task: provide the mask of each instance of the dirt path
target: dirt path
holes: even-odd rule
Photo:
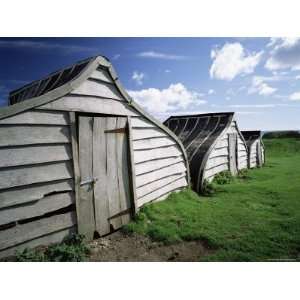
[[[106,237],[100,238],[90,243],[91,254],[88,261],[153,261],[151,262],[160,261],[199,261],[200,257],[211,253],[211,250],[207,249],[200,241],[189,241],[167,246],[156,242],[152,242],[149,238],[139,235],[134,234],[129,236],[124,234],[120,231],[119,231]]]

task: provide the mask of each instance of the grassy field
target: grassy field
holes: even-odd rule
[[[265,139],[267,162],[265,168],[249,170],[246,177],[237,179],[227,185],[216,185],[216,193],[210,197],[199,196],[190,190],[186,190],[176,194],[172,194],[166,201],[148,205],[141,210],[136,219],[125,227],[125,231],[138,233],[150,236],[154,241],[161,241],[167,244],[190,240],[201,240],[205,245],[213,250],[212,254],[199,258],[199,260],[212,261],[265,261],[281,259],[294,259],[299,260],[300,256],[300,141],[292,138]]]

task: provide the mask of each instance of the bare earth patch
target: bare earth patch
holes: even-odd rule
[[[95,262],[96,261],[105,261],[109,262],[114,261],[125,261],[129,262],[140,261],[158,262],[169,261],[184,261],[188,262],[199,261],[200,257],[206,255],[211,254],[212,250],[207,249],[200,241],[194,241],[182,242],[170,245],[165,245],[161,243],[152,241],[148,237],[136,234],[126,235],[120,231],[119,231],[106,237],[100,238],[93,241],[89,244],[91,254],[89,257],[89,261]]]

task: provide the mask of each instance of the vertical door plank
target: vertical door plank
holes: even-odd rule
[[[122,214],[121,219],[123,226],[129,222],[131,213],[130,208],[131,210],[130,199],[129,187],[128,156],[128,152],[127,133],[116,133],[117,141],[117,168],[118,176],[119,192],[120,208],[122,212],[129,210],[126,214]],[[127,127],[127,119],[123,117],[118,117],[117,122],[117,128],[123,128]]]
[[[237,143],[237,138],[236,134],[232,133],[234,134],[228,134],[229,144],[229,156],[230,172],[233,174],[231,175],[236,175],[237,173],[237,161],[236,157]]]
[[[93,143],[92,126],[93,118],[80,116],[79,119],[79,158],[80,178],[81,182],[87,181],[93,179],[92,167],[93,161],[93,154],[92,147]],[[82,221],[79,229],[79,233],[85,235],[87,240],[92,240],[94,232],[95,226],[94,208],[93,201],[93,183],[87,183],[89,184],[80,185],[79,192],[79,215]]]
[[[109,216],[109,207],[107,189],[110,184],[107,180],[106,159],[107,155],[106,148],[106,134],[103,132],[106,128],[106,118],[96,117],[94,118],[93,137],[93,175],[97,180],[94,185],[94,195],[95,215],[95,219],[96,229],[100,236],[110,233],[110,225],[108,220]]]
[[[262,167],[262,160],[261,145],[260,141],[259,139],[256,146],[257,156],[258,167]]]
[[[119,189],[118,183],[117,164],[117,154],[116,133],[112,132],[106,132],[107,160],[107,181],[108,183],[107,188],[109,207],[110,223],[114,229],[119,229],[122,225],[120,217],[112,217],[120,213]],[[107,125],[106,130],[111,130],[116,129],[116,123],[117,119],[114,117],[107,117]]]

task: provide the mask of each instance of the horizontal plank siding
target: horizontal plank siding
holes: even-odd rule
[[[184,162],[184,160],[182,156],[176,156],[178,157],[162,158],[160,159],[143,162],[135,165],[135,171],[136,175],[138,175],[150,172],[156,170],[160,169],[167,166],[173,165],[180,162]]]
[[[159,129],[155,128],[133,128],[132,131],[132,136],[134,141],[137,140],[153,138],[158,137],[165,137],[166,135],[166,133]]]
[[[71,162],[67,161],[68,162],[61,162],[48,164],[20,167],[8,169],[3,169],[0,174],[1,178],[0,185],[0,189],[5,189],[14,187],[27,185],[42,182],[47,182],[55,180],[68,179],[73,177],[72,166]]]
[[[149,150],[143,150],[135,151],[134,154],[134,160],[135,164],[146,161],[153,160],[161,158],[169,157],[173,157],[180,156],[182,153],[178,148],[177,146],[167,146],[169,147],[161,148],[157,148]]]
[[[37,124],[52,125],[68,125],[69,123],[69,119],[67,113],[62,112],[44,111],[38,111],[33,110],[29,111],[26,111],[22,113],[13,116],[0,120],[0,125],[3,124],[9,125],[18,124],[34,124],[39,125]]]
[[[38,107],[37,109],[55,110],[64,111],[84,112],[89,113],[96,113],[113,115],[128,116],[137,116],[137,112],[129,106],[129,104],[124,102],[107,99],[101,99],[93,97],[68,96],[67,96],[66,96],[47,104]]]
[[[48,162],[63,161],[70,160],[72,157],[70,145],[65,144],[63,145],[54,145],[36,146],[32,146],[13,148],[0,148],[0,168],[5,167],[15,166],[19,166],[31,164],[36,164]]]
[[[125,101],[125,100],[121,95],[114,85],[107,83],[103,82],[99,82],[92,80],[87,80],[84,82],[77,88],[72,91],[72,94],[83,95],[96,96],[106,98],[110,98]]]
[[[100,69],[98,69],[93,71],[89,78],[100,80],[105,82],[112,83],[112,79],[111,77],[106,70]]]
[[[228,157],[226,156],[222,157],[218,157],[212,158],[207,161],[205,169],[210,169],[216,166],[218,166],[224,164],[228,164],[229,162]]]
[[[131,120],[131,124],[132,128],[150,128],[157,127],[154,124],[144,118],[140,117],[133,117]]]
[[[228,150],[229,151],[228,147],[222,147],[224,148],[219,148],[212,150],[209,156],[209,159],[222,156],[228,156],[229,154]]]
[[[7,146],[5,147],[12,146],[27,145],[49,143],[66,143],[70,142],[70,136],[69,127],[65,126],[30,126],[32,125],[24,126],[23,125],[19,126],[8,125],[6,126],[0,126],[0,147]]]
[[[0,231],[0,250],[8,248],[25,242],[39,237],[65,229],[72,227],[76,224],[76,216],[75,212],[70,212],[68,213],[56,215],[46,218],[20,225],[14,227],[6,230]]]
[[[147,173],[140,175],[136,177],[136,186],[139,187],[157,180],[161,178],[167,177],[173,174],[179,174],[186,171],[185,164],[181,162],[174,165],[163,168]]]
[[[37,201],[48,195],[48,194],[61,192],[66,191],[74,191],[74,184],[72,179],[67,179],[69,180],[55,181],[35,184],[28,186],[22,187],[18,187],[2,191],[0,191],[0,209],[11,206],[23,204],[28,202]]]
[[[172,145],[176,145],[176,142],[172,139],[168,137],[161,137],[157,138],[151,138],[143,140],[137,140],[133,142],[133,146],[134,150],[150,149],[164,147]]]
[[[186,177],[186,173],[184,171],[184,173],[172,175],[161,179],[143,186],[138,188],[137,189],[137,197],[140,198],[144,196],[173,182],[181,178],[185,178]]]
[[[186,178],[180,178],[180,179],[167,185],[144,196],[138,199],[138,205],[141,206],[144,204],[156,200],[154,201],[159,201],[161,197],[166,197],[168,193],[172,192],[180,188],[187,186],[187,183]]]
[[[15,256],[16,252],[16,251],[20,252],[27,248],[33,248],[38,246],[54,244],[55,243],[60,243],[62,242],[77,232],[77,230],[76,226],[74,226],[69,228],[54,232],[22,243],[10,248],[0,251],[0,258],[5,258],[11,256]]]
[[[222,164],[222,165],[215,167],[211,169],[205,171],[204,174],[204,178],[208,178],[214,176],[214,175],[223,171],[229,170],[229,168],[228,164]]]
[[[74,192],[64,192],[66,193],[61,193],[48,196],[37,201],[31,202],[21,206],[13,207],[6,209],[0,211],[0,225],[5,224],[16,221],[30,218],[43,215],[50,212],[55,211],[68,206],[74,203]]]

